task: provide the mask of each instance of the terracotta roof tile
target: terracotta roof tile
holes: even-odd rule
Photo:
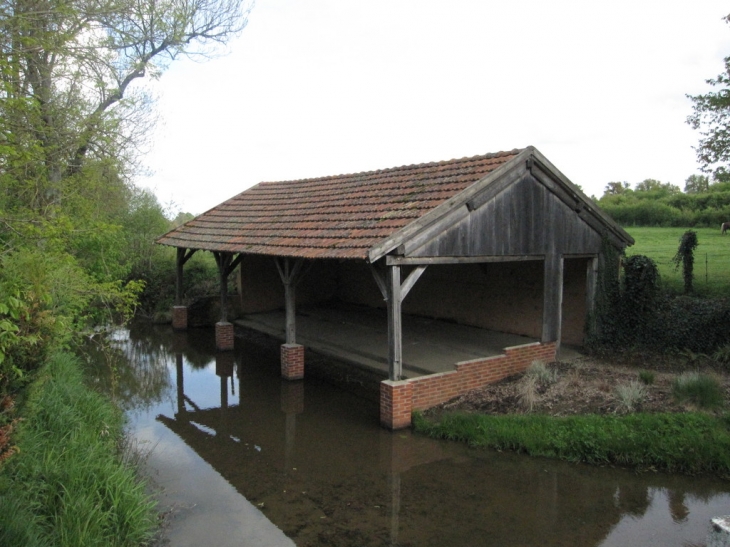
[[[508,152],[352,174],[281,182],[263,182],[241,193],[159,238],[158,243],[179,247],[217,251],[311,258],[349,258],[366,259],[370,248],[467,188],[519,154],[521,149]]]

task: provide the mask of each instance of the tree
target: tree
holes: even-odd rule
[[[672,194],[679,193],[680,191],[679,187],[670,183],[663,183],[655,179],[646,179],[641,182],[637,183],[635,191],[640,192],[660,192],[664,194]]]
[[[6,188],[37,213],[47,215],[51,206],[58,203],[66,191],[72,191],[88,162],[114,159],[116,174],[123,174],[132,166],[145,132],[150,124],[147,95],[133,83],[145,77],[157,77],[178,56],[209,56],[215,45],[224,44],[244,28],[250,8],[240,0],[54,0],[0,0],[0,119],[0,164]]]
[[[690,194],[704,193],[709,191],[710,182],[708,176],[702,175],[693,174],[688,177],[685,182],[684,192]]]
[[[687,96],[694,102],[692,114],[687,118],[687,122],[692,128],[700,131],[700,140],[696,148],[697,158],[703,172],[714,173],[719,178],[727,175],[727,170],[730,163],[730,57],[724,58],[725,70],[714,79],[709,79],[705,81],[716,89],[705,94]],[[730,16],[726,16],[725,21],[730,23]]]
[[[630,186],[628,182],[609,182],[606,186],[604,190],[604,196],[611,195],[616,195],[623,194],[630,190]]]

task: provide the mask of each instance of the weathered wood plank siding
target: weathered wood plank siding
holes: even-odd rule
[[[419,248],[407,249],[406,256],[411,257],[446,256],[510,255],[545,255],[548,251],[548,245],[552,245],[559,254],[596,254],[600,251],[601,235],[595,230],[570,207],[530,174],[526,170],[517,182],[503,189],[449,228],[422,242]]]

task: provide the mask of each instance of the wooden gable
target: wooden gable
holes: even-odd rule
[[[618,249],[633,243],[633,239],[601,211],[534,148],[530,147],[508,163],[454,198],[415,222],[380,246],[371,251],[370,258],[372,262],[385,254],[396,255],[405,259],[460,257],[473,259],[502,257],[509,258],[539,258],[552,253],[571,255],[597,255],[600,251],[602,237],[606,236]]]

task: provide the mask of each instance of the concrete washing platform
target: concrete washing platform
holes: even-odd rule
[[[413,411],[427,409],[472,390],[524,371],[536,360],[551,361],[556,357],[556,342],[542,343],[532,338],[469,327],[432,319],[403,315],[402,319],[403,331],[403,373],[400,380],[383,380],[380,385],[380,421],[383,426],[392,430],[410,427]],[[384,379],[388,377],[388,337],[385,310],[347,306],[332,306],[303,309],[296,316],[296,344],[282,344],[282,378],[297,379],[305,376],[304,347],[360,367],[381,372]],[[268,334],[281,340],[286,339],[284,311],[248,315],[237,320],[236,324]],[[564,359],[576,356],[572,350],[565,350],[558,357]],[[299,349],[297,360],[288,354]]]
[[[387,378],[388,364],[387,319],[385,310],[357,307],[327,307],[309,308],[298,311],[296,318],[297,331],[296,336],[297,343],[318,352],[360,367],[379,370]],[[403,374],[405,378],[414,378],[429,374],[452,371],[455,363],[504,354],[504,348],[539,342],[534,338],[497,332],[432,319],[403,315]],[[238,325],[262,332],[281,340],[285,339],[285,318],[282,310],[247,315],[234,321]],[[562,348],[560,358],[566,361],[579,355],[574,349]]]

